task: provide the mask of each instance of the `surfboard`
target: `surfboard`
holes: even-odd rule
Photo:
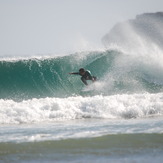
[[[96,82],[98,81],[95,82],[90,84],[86,86],[82,89],[82,92],[88,92],[93,91],[97,91],[99,87],[100,83],[101,82]]]
[[[96,81],[96,82],[91,83],[87,86],[85,86],[82,90],[82,92],[90,92],[88,93],[92,92],[90,93],[95,92],[100,92],[104,91],[105,82],[100,81]]]
[[[84,92],[88,92],[94,90],[88,86],[86,86],[80,91]]]

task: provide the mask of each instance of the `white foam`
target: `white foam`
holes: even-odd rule
[[[163,115],[163,94],[162,93],[158,94],[136,94],[126,95],[128,94],[109,96],[104,96],[100,95],[91,97],[81,97],[81,96],[65,98],[51,98],[33,99],[25,101],[20,102],[16,102],[11,100],[0,100],[0,124],[7,124],[32,123],[36,123],[46,121],[70,120],[74,119],[89,118],[119,118],[121,119],[136,118],[159,115]]]

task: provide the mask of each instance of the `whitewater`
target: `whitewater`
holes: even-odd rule
[[[121,46],[115,38],[105,41],[110,44],[107,50],[99,51],[78,52],[62,56],[36,57],[32,56],[24,57],[11,57],[5,58],[5,56],[0,58],[0,158],[1,162],[99,162],[163,162],[163,155],[162,157],[163,148],[163,66],[162,62],[163,58],[161,46],[153,42],[146,39],[144,35],[140,35],[127,23],[127,32],[135,36],[134,40],[138,45],[126,48],[125,45],[129,45],[126,38]],[[81,67],[90,70],[92,74],[98,78],[97,82],[93,83],[89,82],[88,91],[83,91],[85,87],[78,76],[69,75],[69,72],[77,72]],[[126,35],[124,28],[121,32]]]

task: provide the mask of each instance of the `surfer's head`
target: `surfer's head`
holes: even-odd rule
[[[85,73],[85,69],[84,68],[80,68],[79,71],[80,75],[81,74]]]

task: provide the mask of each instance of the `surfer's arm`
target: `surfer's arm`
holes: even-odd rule
[[[68,74],[72,75],[71,74],[75,75],[79,75],[79,72],[72,72]]]

